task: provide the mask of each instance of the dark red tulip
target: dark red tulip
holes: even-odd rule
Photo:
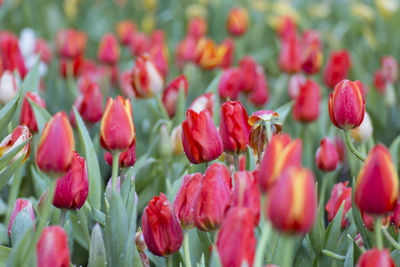
[[[45,102],[37,93],[33,92],[27,92],[23,101],[23,102],[20,115],[20,123],[21,125],[25,125],[29,128],[32,133],[38,132],[38,128],[35,116],[32,108],[28,100],[28,98],[43,108],[45,108]]]
[[[351,65],[351,60],[349,52],[346,50],[339,50],[341,51],[332,52],[325,66],[323,77],[325,83],[328,88],[332,88],[338,83],[344,79],[346,79]]]
[[[347,187],[348,183],[349,182],[345,182],[343,183],[339,183],[334,185],[332,189],[330,197],[325,207],[325,209],[327,213],[329,222],[333,220],[344,201],[344,203],[343,216],[342,214],[341,227],[345,228],[348,223],[348,221],[345,216],[351,207],[351,194],[352,190],[351,187]]]

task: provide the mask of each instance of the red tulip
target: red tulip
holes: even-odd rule
[[[374,86],[377,90],[378,92],[382,94],[386,92],[386,81],[384,77],[382,70],[378,70],[374,73],[374,77],[373,80]]]
[[[165,89],[162,96],[162,101],[165,107],[168,114],[171,118],[175,115],[175,111],[180,90],[183,89],[184,95],[187,96],[188,92],[188,82],[185,76],[181,75],[176,78],[169,83]]]
[[[177,65],[179,69],[182,69],[185,64],[189,62],[195,62],[196,56],[196,51],[197,41],[194,37],[188,36],[181,41],[177,44],[175,54],[176,65]]]
[[[228,17],[226,23],[226,28],[228,32],[232,35],[236,36],[240,36],[244,34],[247,30],[249,25],[249,19],[248,14],[246,9],[239,7],[233,7],[229,12]]]
[[[239,67],[241,71],[243,78],[243,91],[247,92],[251,92],[256,86],[257,80],[257,70],[258,66],[257,64],[252,57],[248,56],[244,56],[239,62]]]
[[[134,37],[134,35],[136,31],[136,25],[133,21],[129,20],[125,20],[118,23],[117,22],[116,29],[117,35],[122,45],[129,45],[132,41]]]
[[[150,51],[151,43],[151,42],[148,36],[145,34],[141,32],[136,32],[133,36],[132,40],[130,44],[130,51],[132,55],[133,56],[137,56],[137,57],[141,56]]]
[[[305,76],[301,73],[299,73],[290,76],[288,91],[288,93],[291,99],[294,100],[298,97],[300,93],[300,89],[306,81],[306,80]]]
[[[36,246],[37,260],[37,266],[44,267],[63,267],[70,266],[70,252],[68,246],[68,238],[66,233],[62,227],[58,226],[49,226],[44,228],[39,240]]]
[[[15,203],[13,208],[9,222],[8,229],[8,234],[11,238],[12,225],[13,226],[14,221],[19,213],[23,210],[24,210],[25,208],[29,215],[32,220],[34,226],[35,218],[34,211],[32,205],[32,203],[28,200],[20,198],[18,198]]]
[[[206,35],[207,31],[207,24],[206,20],[202,17],[193,17],[189,22],[187,32],[188,36],[198,39]]]
[[[230,199],[231,194],[232,182],[228,169],[223,164],[215,163],[208,167],[205,173],[193,205],[194,213],[194,223],[197,228],[203,231],[213,231],[218,229],[224,217],[225,211]]]
[[[222,223],[220,231],[219,230],[216,244],[219,256],[223,267],[240,267],[244,265],[252,266],[254,260],[256,244],[256,240],[254,232],[254,217],[251,211],[244,207],[234,207],[229,209]]]
[[[153,45],[150,50],[150,56],[151,60],[154,64],[154,65],[163,78],[163,79],[167,76],[169,63],[169,58],[168,51],[167,47],[165,43],[154,45]]]
[[[120,55],[120,51],[116,37],[111,33],[108,33],[103,36],[99,46],[97,56],[99,61],[105,64],[113,65],[117,63],[119,59]]]
[[[380,249],[375,248],[367,251],[363,254],[361,256],[358,260],[356,267],[378,267],[376,266],[383,267],[394,267],[396,266],[392,258],[388,249],[378,250]]]
[[[301,67],[304,72],[308,74],[315,74],[320,70],[322,63],[323,56],[322,51],[321,38],[318,32],[314,30],[306,30],[303,35],[303,44],[301,56]]]
[[[50,63],[52,59],[52,52],[48,44],[44,39],[38,38],[36,41],[34,51],[34,53],[39,55],[40,56],[40,60],[46,63],[46,64],[50,64]]]
[[[134,165],[136,161],[136,155],[135,151],[136,146],[135,145],[135,141],[133,141],[127,151],[120,153],[119,158],[119,167],[121,168],[125,168],[130,167]],[[106,151],[104,157],[104,158],[108,165],[112,166],[112,153]]]
[[[37,93],[33,92],[27,92],[23,101],[23,102],[20,115],[20,123],[21,125],[25,125],[29,128],[32,133],[37,132],[38,130],[37,122],[32,108],[28,100],[28,98],[43,108],[45,108],[45,102]]]
[[[287,16],[282,16],[279,18],[278,25],[278,34],[281,40],[284,40],[289,38],[296,34],[297,30],[297,26],[296,23],[291,17]]]
[[[4,138],[0,143],[0,157],[4,156],[6,154],[11,150],[13,150],[13,149],[27,140],[31,137],[31,133],[28,128],[29,127],[23,126],[17,126],[13,131],[13,132]],[[30,140],[14,157],[12,160],[13,162],[20,158],[23,158],[22,162],[26,161],[30,154],[30,148],[31,148],[30,144]]]
[[[62,57],[71,59],[83,56],[86,46],[87,40],[87,36],[84,32],[73,29],[68,29],[64,30],[57,31],[56,39],[55,41],[57,50]]]
[[[289,38],[281,40],[281,44],[279,57],[278,62],[281,71],[289,73],[295,73],[299,71],[301,66],[300,63],[301,49],[299,41],[297,36],[295,35],[294,35]]]
[[[346,50],[341,50],[336,52],[332,52],[325,66],[323,77],[325,83],[328,88],[331,88],[344,79],[346,79],[351,65],[351,60],[349,52]]]
[[[243,87],[243,82],[242,75],[241,71],[237,68],[229,68],[224,70],[221,76],[218,87],[218,92],[221,99],[224,99],[237,100],[238,97],[240,92]]]
[[[235,44],[233,40],[228,38],[225,38],[220,45],[221,50],[223,50],[223,56],[220,65],[221,68],[228,68],[232,65],[233,65],[235,53]]]
[[[337,151],[334,143],[327,137],[326,137],[321,140],[320,145],[316,153],[316,163],[319,169],[323,171],[331,171],[335,170],[339,162],[339,155]]]
[[[248,100],[253,104],[260,107],[264,105],[268,102],[269,96],[269,92],[267,79],[265,74],[263,70],[260,66],[257,66],[256,73],[256,78],[254,86],[248,96]]]
[[[398,65],[395,59],[391,56],[383,56],[381,60],[381,67],[382,73],[384,77],[387,82],[394,83],[397,81],[398,71]]]
[[[321,98],[320,89],[318,83],[308,78],[300,87],[299,95],[295,100],[293,110],[293,115],[294,119],[299,121],[306,122],[310,122],[314,121],[319,118],[320,109],[319,104],[320,106]]]
[[[210,92],[202,95],[201,95],[194,100],[193,101],[189,108],[195,110],[196,112],[200,112],[204,110],[207,110],[212,117],[213,115],[213,111],[214,107],[215,97],[214,93]]]
[[[144,210],[142,218],[142,228],[145,242],[150,252],[158,256],[166,256],[172,254],[178,250],[179,250],[183,240],[183,232],[174,212],[172,206],[163,193],[160,193],[159,197],[155,196]]]
[[[11,72],[18,71],[19,74],[23,79],[27,73],[27,69],[25,65],[24,59],[21,53],[20,48],[18,43],[18,39],[13,33],[6,31],[0,31],[0,75],[3,71],[7,70]]]
[[[83,58],[81,57],[75,57],[77,58],[69,59],[60,59],[60,75],[64,78],[68,78],[69,76],[76,77],[79,75],[83,66]]]
[[[342,216],[341,225],[344,228],[347,224],[348,226],[348,221],[345,216],[350,209],[351,207],[351,194],[352,190],[351,187],[347,187],[348,183],[349,182],[345,182],[343,183],[339,183],[334,185],[331,192],[330,198],[327,203],[325,207],[325,209],[327,213],[329,222],[333,220],[344,201],[344,205],[343,214]]]
[[[397,229],[400,227],[400,203],[398,200],[396,206],[396,207],[391,217],[391,222],[395,225]]]
[[[152,61],[146,56],[141,56],[136,59],[135,65],[131,73],[131,78],[132,88],[134,89],[136,96],[144,98],[151,97],[158,93],[162,91],[163,87],[163,78]]]

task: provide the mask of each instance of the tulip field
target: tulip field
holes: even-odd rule
[[[256,0],[0,0],[0,267],[68,267],[73,266],[110,267],[265,267],[341,266],[376,267],[400,266],[400,208],[398,172],[400,168],[400,78],[398,66],[400,59],[400,3],[396,0],[338,0],[334,1]]]

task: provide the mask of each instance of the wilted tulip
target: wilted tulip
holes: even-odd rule
[[[175,115],[175,111],[179,94],[179,91],[182,89],[186,97],[188,93],[188,82],[185,76],[181,75],[176,78],[169,83],[165,89],[162,96],[162,101],[164,105],[169,116],[172,117]]]
[[[228,32],[232,35],[236,36],[240,36],[244,34],[247,31],[249,23],[249,19],[247,11],[245,8],[237,7],[233,7],[229,12],[228,17],[226,23],[226,28]]]
[[[108,33],[103,36],[99,46],[97,56],[99,61],[105,64],[113,65],[117,63],[119,59],[120,54],[120,50],[118,44],[118,42],[114,35],[110,33]]]
[[[70,252],[68,246],[68,238],[66,233],[62,227],[58,226],[49,226],[44,228],[39,240],[36,246],[37,266],[44,267],[61,267],[70,266]]]
[[[202,17],[197,17],[199,16],[192,18],[189,22],[187,32],[188,36],[190,36],[196,39],[198,39],[204,36],[207,32],[207,24],[206,20]]]
[[[326,137],[321,140],[319,148],[318,148],[315,156],[317,165],[320,170],[329,172],[335,170],[339,162],[339,155],[337,151],[334,143],[327,137]]]
[[[135,65],[131,73],[131,79],[132,87],[134,90],[137,97],[142,98],[152,97],[162,91],[163,87],[163,79],[160,73],[157,69],[153,62],[146,56],[141,56],[136,59]]]
[[[355,201],[361,211],[371,214],[382,215],[395,209],[399,193],[398,183],[398,176],[395,168],[393,164],[389,150],[385,146],[378,144],[369,153],[362,168],[359,173],[357,179],[355,191]]]
[[[134,35],[136,31],[136,25],[133,21],[129,20],[123,20],[125,21],[120,21],[116,26],[116,30],[118,38],[122,44],[123,45],[129,45],[132,41],[134,37]]]
[[[348,183],[349,182],[345,182],[343,183],[339,183],[334,185],[332,189],[330,197],[326,205],[325,206],[325,210],[326,210],[329,222],[333,220],[344,201],[343,213],[341,223],[341,227],[345,228],[348,223],[348,221],[345,217],[348,211],[350,210],[351,206],[351,194],[352,190],[351,187],[347,187]]]
[[[29,215],[32,220],[32,221],[34,225],[35,220],[34,209],[33,211],[32,203],[28,200],[20,198],[18,198],[15,203],[13,208],[9,222],[8,229],[8,234],[11,238],[12,225],[13,226],[14,221],[19,213],[25,208]]]
[[[332,52],[325,66],[323,77],[325,83],[328,88],[332,88],[333,87],[342,80],[347,78],[347,75],[351,65],[351,60],[349,52],[346,50],[341,50],[336,52]]]
[[[37,122],[32,108],[28,100],[29,97],[29,99],[43,108],[45,108],[45,102],[37,93],[33,92],[27,92],[24,98],[21,110],[20,117],[20,124],[22,125],[26,125],[30,130],[33,133],[37,132],[38,130]]]
[[[195,110],[196,112],[200,112],[204,110],[207,110],[212,117],[213,115],[213,111],[214,107],[215,97],[214,93],[211,92],[201,95],[194,100],[193,101],[189,108]]]
[[[136,153],[135,147],[136,149],[135,139],[130,146],[127,151],[121,152],[119,156],[119,167],[121,168],[125,168],[130,167],[134,165],[136,161]],[[106,151],[104,157],[104,158],[108,165],[112,166],[112,153]]]
[[[175,214],[172,206],[163,193],[161,192],[159,197],[155,196],[144,210],[142,218],[142,228],[145,242],[150,252],[158,256],[167,256],[179,250],[183,240],[183,234],[182,229]]]
[[[314,81],[308,78],[300,87],[299,94],[295,100],[293,110],[293,115],[294,119],[303,122],[310,122],[314,121],[319,118],[320,108],[321,96],[319,84]]]
[[[363,143],[368,142],[371,137],[373,133],[373,129],[372,124],[370,117],[366,111],[362,122],[358,127],[351,130],[350,132],[352,137],[355,141],[359,143]]]
[[[385,267],[394,267],[396,266],[392,258],[388,249],[378,250],[380,249],[375,248],[367,251],[363,254],[361,256],[358,260],[356,267],[378,267],[376,266]]]
[[[4,156],[6,154],[11,150],[15,148],[19,145],[26,141],[31,137],[31,133],[28,128],[29,127],[23,126],[17,126],[13,131],[12,133],[7,136],[1,141],[0,146],[0,157]],[[12,160],[13,161],[15,161],[21,158],[23,158],[22,162],[25,162],[29,156],[30,152],[30,142],[32,141],[28,141],[24,147],[16,154]]]
[[[8,103],[16,94],[18,90],[17,81],[13,74],[9,71],[7,70],[1,75],[0,80],[0,103],[4,105]]]
[[[25,65],[24,59],[21,53],[17,37],[13,33],[6,31],[0,31],[0,50],[1,72],[7,70],[11,72],[18,71],[19,74],[23,79],[27,73],[27,69]]]

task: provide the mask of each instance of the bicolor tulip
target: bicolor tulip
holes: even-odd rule
[[[339,162],[339,155],[337,151],[334,143],[327,137],[326,137],[321,140],[319,148],[317,150],[315,157],[317,166],[320,170],[329,172],[335,170]]]
[[[371,119],[367,112],[365,110],[365,114],[362,122],[359,126],[355,128],[350,131],[352,138],[358,143],[365,143],[369,141],[372,136],[373,132],[373,128]]]
[[[103,36],[99,46],[97,56],[99,61],[105,64],[114,65],[118,62],[120,55],[120,49],[118,45],[118,42],[115,36],[111,33],[108,33]]]
[[[249,25],[249,18],[248,13],[246,9],[241,7],[233,7],[229,12],[228,17],[226,21],[226,28],[228,32],[232,35],[236,36],[240,36],[244,34],[247,30]]]
[[[37,266],[44,267],[61,267],[70,266],[70,253],[68,245],[68,237],[64,229],[57,225],[55,226],[49,226],[44,228],[36,247],[37,262]]]
[[[141,56],[136,59],[135,65],[132,70],[131,75],[131,83],[137,97],[142,98],[146,98],[151,97],[161,92],[163,88],[163,78],[159,71],[156,67],[154,63],[152,62],[148,56]]]
[[[29,127],[23,126],[17,126],[13,131],[12,133],[7,136],[1,141],[0,146],[0,157],[4,156],[6,154],[10,151],[17,147],[19,145],[31,138],[31,133],[28,128]],[[15,161],[21,158],[23,158],[22,162],[25,162],[29,156],[31,147],[31,141],[28,141],[24,147],[16,154],[12,160],[13,161]]]
[[[190,106],[189,109],[192,109],[199,113],[200,112],[204,110],[207,110],[211,116],[213,116],[215,97],[215,96],[213,92],[209,92],[202,95],[201,95],[194,100],[193,101]]]
[[[380,250],[376,248],[368,250],[363,254],[362,254],[358,260],[356,267],[375,267],[377,266],[382,267],[394,267],[396,266],[392,258],[389,250],[387,249]]]
[[[299,94],[296,98],[294,102],[293,112],[293,116],[295,120],[303,122],[311,122],[317,120],[319,116],[320,110],[321,94],[319,85],[314,81],[308,78],[300,87]]]
[[[325,210],[326,210],[329,222],[333,220],[342,204],[344,205],[343,209],[343,213],[341,223],[341,227],[345,228],[348,223],[348,221],[345,216],[350,209],[351,207],[351,195],[352,191],[351,187],[347,187],[348,183],[347,181],[343,183],[338,183],[333,186],[330,197],[326,205],[325,206]]]
[[[25,62],[19,46],[18,39],[13,33],[6,31],[0,31],[0,50],[1,72],[7,70],[11,72],[17,71],[22,78],[24,78],[28,71],[25,65]]]
[[[27,92],[24,98],[21,110],[20,117],[20,123],[21,125],[25,125],[29,128],[32,133],[38,132],[38,128],[36,119],[32,108],[28,100],[29,99],[43,108],[45,108],[45,102],[37,93],[33,92]]]
[[[8,234],[11,238],[12,225],[13,226],[14,221],[19,213],[23,210],[26,209],[27,212],[32,220],[32,221],[34,225],[35,219],[35,217],[33,208],[32,204],[29,200],[20,198],[18,198],[15,203],[13,208],[9,222],[8,229]]]
[[[172,117],[175,115],[175,112],[178,98],[180,89],[181,90],[183,90],[185,96],[187,96],[188,92],[188,82],[185,76],[181,75],[174,79],[168,84],[163,93],[162,97],[162,101],[164,105],[169,116]]]
[[[351,65],[351,60],[349,52],[346,50],[339,50],[341,51],[332,52],[325,66],[323,75],[323,79],[325,83],[328,88],[332,88],[338,83],[344,79],[346,79]]]
[[[322,64],[323,56],[322,50],[321,39],[320,35],[317,31],[313,30],[308,30],[303,33],[303,40],[302,51],[300,60],[301,67],[303,71],[307,74],[313,74],[317,73],[320,69]]]
[[[0,103],[4,105],[8,103],[17,93],[18,89],[17,81],[14,75],[9,70],[5,70],[2,74],[0,78]],[[0,75],[1,73],[1,65],[0,67]]]

